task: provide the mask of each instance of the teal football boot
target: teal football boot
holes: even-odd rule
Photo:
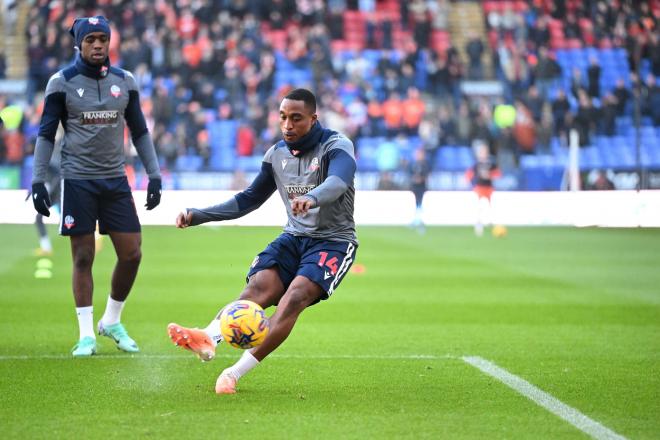
[[[97,349],[96,342],[95,338],[87,336],[79,340],[77,344],[73,347],[72,352],[73,357],[88,357],[96,354]]]
[[[104,326],[100,320],[98,326],[98,335],[109,337],[117,344],[117,348],[126,352],[132,353],[139,352],[139,349],[135,341],[130,337],[122,324],[118,323],[108,326]]]

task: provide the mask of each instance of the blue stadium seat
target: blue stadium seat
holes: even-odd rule
[[[457,165],[459,168],[459,170],[466,170],[474,165],[475,161],[474,156],[470,147],[464,146],[456,146],[457,158]]]
[[[195,155],[183,155],[176,158],[175,169],[178,171],[186,171],[193,172],[198,171],[202,168],[203,160],[201,156]]]
[[[211,152],[209,164],[211,169],[218,171],[233,171],[235,167],[236,156],[235,149],[227,146],[215,149],[212,149]]]
[[[261,156],[238,156],[235,163],[235,168],[247,172],[258,172],[261,168],[262,161],[263,157]]]
[[[377,154],[378,145],[383,141],[383,138],[375,137],[363,137],[358,140],[357,147],[357,167],[358,171],[378,171]]]
[[[457,163],[455,155],[455,151],[453,146],[441,146],[438,151],[436,155],[436,160],[434,166],[435,169],[444,170],[457,170]]]

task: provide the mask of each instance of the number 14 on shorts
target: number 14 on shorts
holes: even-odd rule
[[[326,266],[330,271],[329,275],[327,270],[325,273],[325,280],[331,276],[335,276],[337,272],[338,268],[337,263],[338,260],[336,256],[331,257],[333,258],[328,259],[328,252],[321,251],[319,254],[320,258],[317,264],[321,267]]]

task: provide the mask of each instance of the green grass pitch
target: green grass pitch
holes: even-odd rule
[[[0,438],[282,438],[373,439],[389,438],[568,439],[589,438],[585,433],[461,360],[461,356],[478,356],[495,363],[628,439],[660,439],[660,229],[510,228],[507,238],[475,237],[470,227],[430,227],[423,236],[408,228],[360,227],[357,262],[365,267],[364,273],[350,273],[331,299],[305,311],[288,341],[240,382],[238,395],[216,397],[213,384],[220,371],[240,356],[239,350],[220,345],[217,360],[204,364],[171,344],[165,332],[168,322],[205,326],[219,308],[238,296],[252,258],[279,233],[279,228],[203,227],[181,231],[171,227],[144,227],[142,267],[122,319],[143,351],[133,356],[118,352],[109,339],[99,338],[100,353],[91,359],[71,359],[69,353],[78,336],[70,285],[69,240],[56,236],[52,279],[34,279],[36,232],[33,226],[0,225]],[[95,322],[104,310],[114,256],[108,239],[95,261]]]

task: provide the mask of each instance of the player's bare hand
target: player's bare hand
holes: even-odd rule
[[[293,199],[292,204],[292,211],[294,215],[305,215],[309,210],[313,208],[315,204],[315,200],[313,198],[306,196],[300,196]]]
[[[178,214],[175,223],[177,228],[184,228],[189,227],[192,221],[192,212],[187,210],[184,210]]]

